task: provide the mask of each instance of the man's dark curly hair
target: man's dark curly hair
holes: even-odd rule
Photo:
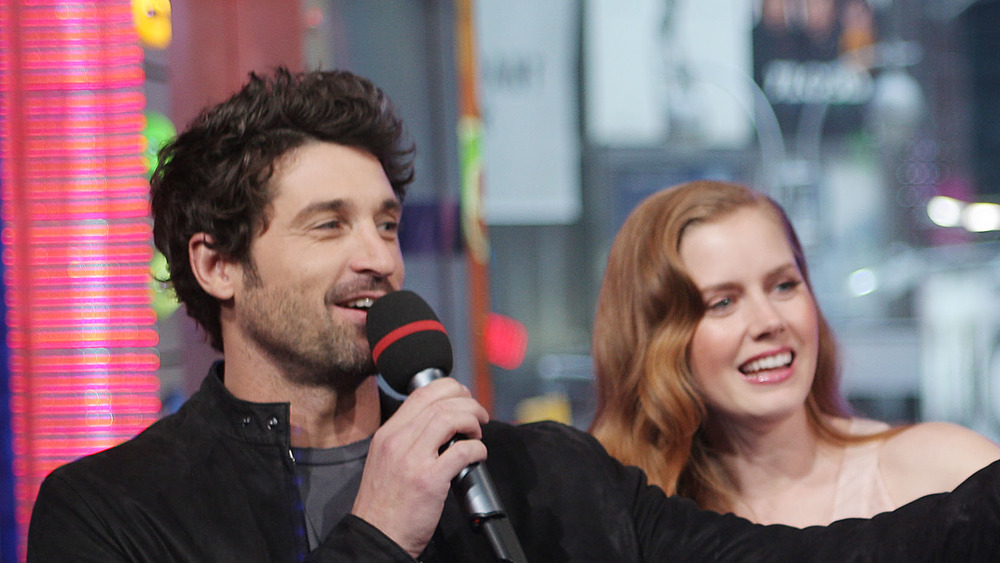
[[[310,142],[325,141],[362,149],[378,158],[397,197],[402,201],[406,187],[413,177],[413,146],[404,140],[403,127],[387,96],[367,79],[346,71],[322,71],[292,73],[281,66],[269,77],[250,72],[248,84],[226,101],[203,111],[186,130],[159,151],[159,165],[151,177],[151,202],[154,241],[169,263],[169,280],[189,315],[204,328],[214,349],[223,351],[219,301],[204,291],[191,271],[187,243],[197,232],[211,235],[211,247],[227,258],[249,265],[252,238],[266,229],[274,194],[269,185],[277,162],[288,153]]]

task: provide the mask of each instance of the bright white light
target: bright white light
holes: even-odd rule
[[[975,203],[967,205],[962,214],[962,224],[968,231],[975,232],[980,232],[1000,230],[1000,205],[989,203]]]
[[[871,270],[867,268],[863,268],[851,273],[848,279],[848,286],[852,294],[858,297],[870,294],[878,288],[878,280],[876,274]]]
[[[965,203],[953,198],[942,196],[934,196],[927,202],[927,214],[931,221],[937,225],[943,227],[956,227],[960,225],[962,213]]]

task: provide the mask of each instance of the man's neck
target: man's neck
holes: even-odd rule
[[[260,367],[255,369],[233,364],[226,360],[224,385],[236,397],[246,401],[267,403],[284,402],[290,404],[291,445],[295,447],[327,448],[350,444],[371,436],[377,429],[381,421],[379,394],[376,378],[372,376],[365,379],[356,388],[344,390],[323,386],[302,385],[291,382],[279,373],[274,373]]]
[[[364,380],[359,386],[348,393],[340,393],[324,388],[299,388],[291,403],[291,442],[294,447],[328,448],[350,444],[372,436],[379,426],[381,421],[379,394],[376,378],[372,376]]]

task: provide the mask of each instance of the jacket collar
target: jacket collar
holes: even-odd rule
[[[268,403],[261,403],[246,401],[236,397],[224,386],[224,362],[220,360],[212,365],[197,394],[190,401],[197,407],[202,405],[203,414],[216,422],[211,426],[228,436],[252,444],[289,446],[290,438],[290,405],[284,402]]]
[[[201,411],[201,415],[210,419],[214,422],[211,426],[227,436],[252,444],[277,445],[286,448],[290,445],[290,406],[287,402],[265,403],[245,401],[234,396],[224,385],[224,362],[220,359],[212,365],[197,394],[189,401],[191,407]],[[380,390],[381,417],[383,422],[397,409],[401,401],[386,394]]]

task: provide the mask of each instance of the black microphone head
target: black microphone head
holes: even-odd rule
[[[366,332],[376,366],[390,387],[401,394],[408,394],[408,383],[414,375],[429,368],[439,369],[446,375],[450,373],[453,363],[453,354],[449,338],[444,328],[431,308],[422,298],[412,291],[401,290],[387,294],[376,300],[367,313]]]

